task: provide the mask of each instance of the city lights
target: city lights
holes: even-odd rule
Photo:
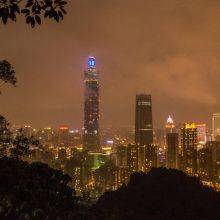
[[[160,129],[155,127],[153,117],[154,109],[152,103],[153,99],[151,94],[137,94],[134,102],[135,114],[133,117],[135,122],[134,127],[127,128],[107,127],[100,127],[100,90],[99,73],[96,67],[96,61],[94,57],[89,57],[87,61],[87,68],[84,73],[84,112],[83,129],[71,128],[71,126],[62,123],[58,128],[49,126],[42,129],[37,129],[33,128],[29,125],[25,125],[23,129],[24,134],[29,137],[35,135],[44,146],[44,150],[40,150],[36,148],[31,148],[32,154],[29,160],[44,162],[55,168],[69,174],[72,178],[71,186],[75,189],[78,195],[82,195],[85,192],[90,192],[91,196],[95,200],[107,190],[116,190],[124,184],[127,184],[131,175],[136,172],[142,172],[146,173],[150,172],[152,168],[159,167],[164,167],[172,169],[178,169],[188,174],[201,178],[203,184],[211,187],[216,190],[220,190],[220,143],[217,139],[213,142],[213,134],[217,135],[218,126],[217,121],[218,114],[214,114],[214,132],[208,128],[207,124],[193,122],[177,123],[178,117],[174,119],[169,115]]]

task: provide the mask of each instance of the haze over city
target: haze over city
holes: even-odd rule
[[[152,94],[153,110],[153,118],[155,127],[163,127],[167,118],[170,113],[177,122],[191,121],[211,123],[211,114],[220,110],[219,98],[220,65],[218,61],[220,57],[220,31],[219,27],[220,13],[220,2],[216,0],[201,0],[187,1],[168,0],[147,1],[115,0],[108,1],[92,0],[73,0],[68,3],[67,8],[68,14],[60,24],[44,21],[41,27],[33,29],[23,23],[23,18],[19,18],[16,24],[9,24],[0,27],[0,59],[8,59],[15,67],[18,80],[17,88],[5,86],[1,96],[1,113],[7,117],[11,123],[20,124],[31,124],[38,127],[67,123],[74,128],[81,127],[83,123],[83,72],[86,67],[86,61],[89,55],[95,55],[100,76],[100,98],[101,126],[134,125],[134,118],[135,96],[138,92]]]

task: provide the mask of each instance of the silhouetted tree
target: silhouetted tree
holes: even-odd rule
[[[22,129],[20,129],[16,132],[12,132],[9,127],[9,123],[7,121],[4,117],[0,115],[0,157],[8,156],[11,157],[16,157],[20,158],[24,156],[28,156],[33,148],[43,149],[43,147],[39,141],[33,136],[29,137],[25,136],[25,135]]]
[[[24,15],[26,19],[26,23],[31,25],[33,28],[36,24],[40,25],[41,23],[42,17],[46,18],[53,19],[58,22],[63,18],[66,13],[64,6],[68,3],[64,0],[0,0],[0,19],[1,17],[3,23],[5,24],[10,20],[15,22],[17,19],[17,15],[23,14]]]
[[[13,67],[8,61],[4,60],[2,61],[0,61],[0,75],[1,85],[4,83],[8,83],[14,86],[16,85],[17,81],[15,74],[14,68]],[[1,94],[1,89],[0,92]]]
[[[116,184],[117,180],[116,179],[118,168],[111,160],[107,160],[104,164],[94,171],[95,187],[95,188],[100,195],[104,193],[107,190],[112,190],[116,188]]]
[[[66,172],[69,176],[74,177],[74,175],[73,171],[75,167],[80,167],[82,166],[82,162],[81,164],[80,161],[73,157],[72,157],[66,161],[64,168],[65,174]]]
[[[68,175],[64,175],[61,171],[52,169],[48,165],[40,163],[34,163],[30,164],[26,162],[16,159],[4,157],[0,159],[0,219],[66,219],[71,216],[73,220],[80,212],[80,206],[74,190],[68,185],[71,179]]]
[[[181,171],[163,168],[153,168],[148,174],[140,173],[136,173],[131,176],[130,181],[127,186],[123,186],[116,191],[110,192],[106,192],[91,209],[89,216],[92,216],[92,219],[140,219],[159,220],[194,219],[220,219],[220,193],[202,185],[202,184],[198,178],[188,176]]]

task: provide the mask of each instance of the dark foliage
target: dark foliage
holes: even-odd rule
[[[0,157],[8,156],[13,157],[19,157],[28,156],[31,152],[31,150],[36,148],[41,149],[43,149],[43,147],[37,139],[33,136],[29,137],[25,136],[25,135],[22,129],[20,129],[16,132],[12,132],[9,127],[9,124],[5,118],[1,115],[0,116]]]
[[[16,84],[17,80],[15,76],[15,72],[13,67],[12,66],[8,61],[4,60],[2,61],[0,61],[0,80],[1,80],[5,83],[9,83],[13,85],[14,87]]]
[[[10,20],[15,22],[17,19],[17,15],[22,14],[24,15],[26,19],[26,23],[31,25],[33,28],[36,24],[40,25],[41,23],[42,17],[46,18],[53,19],[58,22],[63,19],[64,15],[66,12],[64,6],[68,3],[64,0],[0,0],[0,17],[3,23],[5,24]]]
[[[188,176],[184,173],[180,171],[163,168],[156,168],[151,170],[148,174],[140,173],[136,173],[132,175],[128,186],[124,186],[113,192],[106,192],[91,209],[90,216],[93,216],[93,219],[142,219],[157,220],[161,219],[165,220],[178,219],[220,219],[220,194],[211,189],[204,186],[202,184],[197,178]]]
[[[110,172],[110,174],[116,171],[117,171],[117,167],[115,165],[112,160],[107,160],[104,164],[97,169],[95,171],[96,174],[103,177],[109,174]]]
[[[71,179],[68,175],[64,175],[61,171],[52,169],[45,164],[39,163],[34,163],[30,164],[21,160],[4,157],[0,159],[0,219],[66,219],[71,216],[71,219],[78,218],[79,212],[79,207],[78,200],[73,189],[68,186]]]
[[[64,169],[66,173],[72,177],[74,177],[73,173],[73,169],[76,167],[81,167],[82,164],[76,159],[72,157],[73,158],[68,159],[65,164],[65,168]]]

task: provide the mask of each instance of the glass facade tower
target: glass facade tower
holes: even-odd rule
[[[135,141],[137,145],[141,146],[148,145],[153,143],[153,133],[152,114],[152,106],[151,95],[143,94],[140,94],[136,95],[136,105],[135,124]]]
[[[96,61],[94,57],[90,56],[88,59],[87,64],[87,69],[84,73],[84,85],[85,89],[84,98],[84,131],[83,140],[85,149],[89,151],[98,151],[100,147],[100,143],[99,124],[99,74],[96,68]]]

